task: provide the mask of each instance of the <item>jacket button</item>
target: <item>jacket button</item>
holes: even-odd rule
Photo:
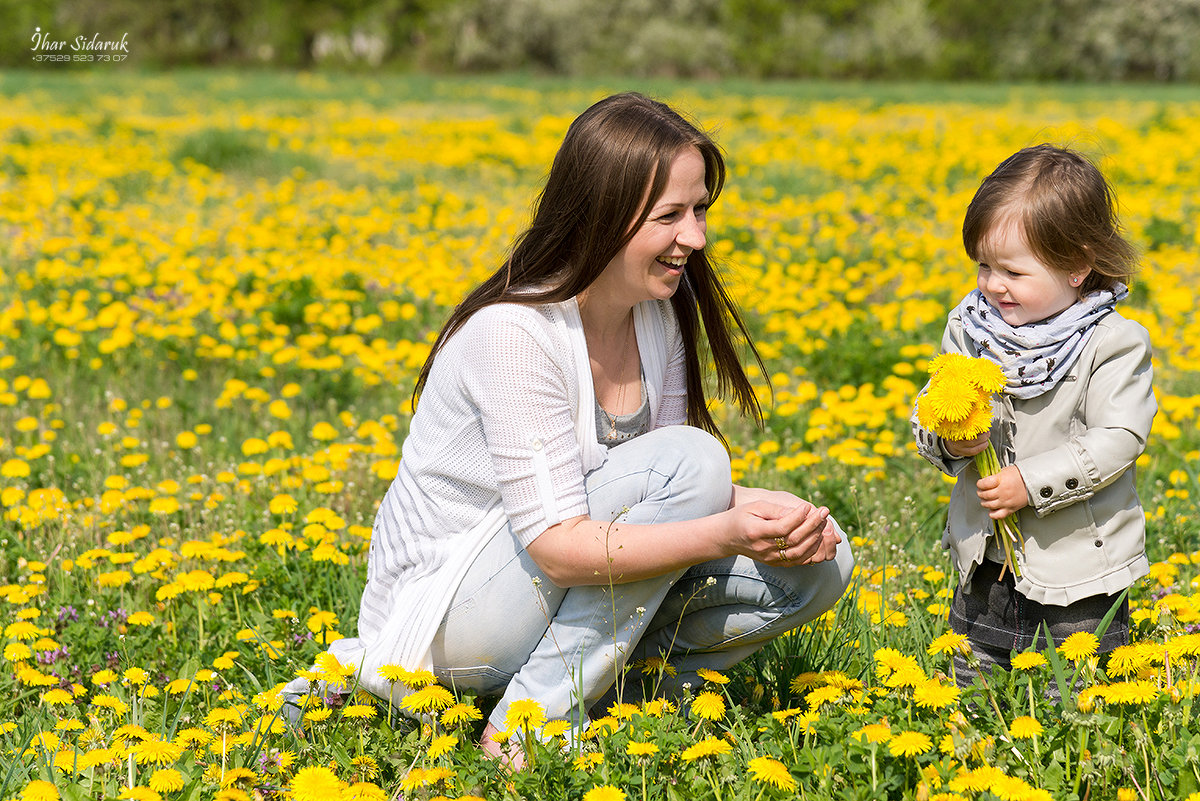
[[[1103,543],[1101,539],[1096,539],[1094,542],[1094,546],[1098,548],[1102,547]]]
[[[1075,490],[1078,486],[1078,480],[1075,478],[1069,478],[1065,483],[1066,488],[1070,490]]]
[[[1053,494],[1052,488],[1048,486],[1045,486],[1040,489],[1040,493],[1041,497],[1046,498],[1050,498]]]

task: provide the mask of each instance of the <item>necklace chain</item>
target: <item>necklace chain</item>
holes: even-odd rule
[[[625,383],[622,379],[625,371],[624,365],[627,363],[630,344],[634,327],[631,321],[628,327],[617,376],[618,388],[617,404],[618,414],[613,415],[600,403],[601,410],[610,423],[610,438],[617,438],[616,421],[619,416],[619,410],[623,408],[623,403],[625,391]]]

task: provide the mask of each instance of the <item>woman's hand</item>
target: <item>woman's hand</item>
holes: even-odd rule
[[[973,457],[985,450],[989,442],[990,432],[986,432],[970,440],[951,440],[943,439],[945,450],[951,455],[957,458],[966,458]]]
[[[526,550],[554,585],[561,587],[627,583],[661,575],[704,562],[741,554],[767,564],[785,567],[813,564],[834,559],[841,537],[826,508],[814,506],[790,493],[735,487],[731,507],[726,511],[690,520],[638,525],[593,520],[583,515],[552,525],[526,546]]]
[[[757,500],[737,505],[726,514],[735,515],[735,529],[739,540],[734,545],[736,551],[763,563],[786,566],[813,564],[833,559],[841,539],[829,516],[829,510],[789,495],[796,503],[787,505]]]

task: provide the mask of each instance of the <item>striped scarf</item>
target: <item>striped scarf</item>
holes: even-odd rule
[[[1114,309],[1116,303],[1128,296],[1128,289],[1119,283],[1114,290],[1103,289],[1092,292],[1062,312],[1044,320],[1015,327],[1005,322],[997,309],[990,305],[979,290],[974,290],[963,299],[957,309],[966,333],[976,344],[982,355],[1000,366],[1009,380],[1005,393],[1017,399],[1035,398],[1054,388],[1071,370],[1094,331],[1095,324]]]

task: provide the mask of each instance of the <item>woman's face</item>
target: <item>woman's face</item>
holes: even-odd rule
[[[617,301],[631,306],[647,299],[668,299],[677,291],[690,253],[705,246],[706,216],[709,197],[705,179],[705,164],[699,150],[689,146],[679,154],[672,163],[664,192],[652,208],[646,220],[629,241],[615,256],[589,290],[590,295],[599,289]]]

